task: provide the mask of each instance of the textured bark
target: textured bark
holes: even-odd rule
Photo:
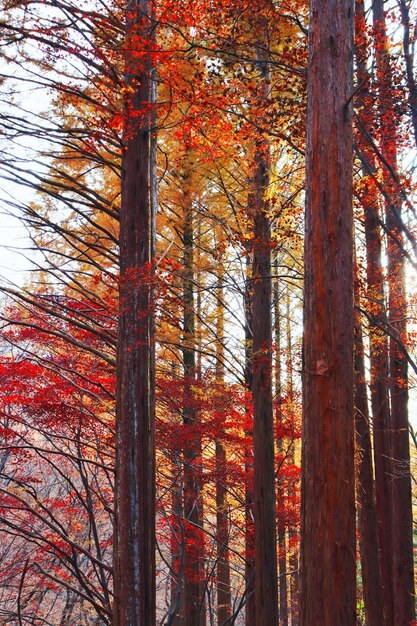
[[[360,320],[357,320],[355,331],[355,417],[356,439],[357,469],[357,482],[356,487],[358,515],[358,528],[364,602],[367,626],[385,626],[381,571],[380,566],[377,526],[377,519],[372,462],[372,454],[365,370],[362,330],[360,326]]]
[[[408,364],[405,356],[400,349],[395,337],[390,336],[389,345],[392,451],[392,505],[394,620],[394,624],[408,624],[415,619],[415,592],[414,581],[412,497],[410,467],[408,410]],[[401,227],[402,222],[401,189],[398,181],[397,150],[397,117],[392,93],[393,85],[393,70],[388,50],[384,8],[384,0],[374,0],[373,5],[373,14],[376,56],[377,79],[381,137],[381,154],[391,169],[384,168],[384,187],[388,192],[389,202],[386,197],[386,222],[388,229],[401,245],[403,238]],[[389,296],[388,307],[388,323],[399,338],[406,341],[406,319],[407,311],[405,281],[405,265],[403,252],[392,237],[388,237],[387,243]]]
[[[253,349],[253,381],[252,386],[254,421],[254,514],[255,536],[255,625],[260,626],[265,624],[276,625],[278,621],[278,597],[275,490],[274,439],[272,400],[272,345],[270,224],[267,216],[268,206],[265,195],[269,183],[270,163],[268,141],[260,136],[256,141],[255,169],[253,179],[253,231],[254,235],[252,280],[253,284],[252,317]],[[258,52],[258,62],[263,98],[269,98],[269,69],[268,60]]]
[[[354,626],[356,622],[356,592],[354,458],[353,383],[352,166],[352,124],[351,107],[353,59],[353,1],[314,0],[310,8],[306,190],[303,399],[302,490],[301,529],[301,625],[306,626]]]
[[[154,91],[150,74],[152,69],[150,55],[142,55],[140,62],[135,52],[136,46],[146,47],[142,40],[152,40],[152,27],[149,3],[145,0],[127,3],[126,12],[126,45],[125,82],[128,87],[129,99],[126,103],[125,140],[122,168],[122,194],[120,222],[120,300],[117,363],[117,414],[114,554],[114,626],[153,626],[155,622],[155,535],[154,438],[152,316],[151,288],[149,270],[153,246],[152,217],[152,170],[149,103],[152,103]]]

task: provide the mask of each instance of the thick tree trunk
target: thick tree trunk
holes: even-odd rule
[[[306,626],[354,626],[356,622],[356,567],[354,465],[353,374],[353,343],[352,128],[351,106],[353,59],[353,0],[314,0],[310,9],[306,189],[303,403],[301,546],[301,625]]]
[[[397,337],[404,342],[406,335],[406,318],[407,312],[404,256],[396,241],[389,236],[387,242],[389,298],[388,307],[388,324],[396,336],[391,335],[389,343],[391,416],[392,448],[392,469],[393,475],[392,488],[393,572],[394,610],[394,624],[408,624],[415,619],[415,598],[413,540],[412,498],[410,467],[408,410],[408,363],[397,342]],[[373,13],[381,139],[381,153],[390,170],[384,166],[384,185],[390,199],[386,201],[386,223],[389,230],[401,244],[403,236],[401,229],[401,196],[397,173],[397,157],[398,121],[392,94],[393,86],[393,72],[388,50],[384,8],[384,0],[374,0],[373,5]]]
[[[252,387],[254,418],[254,513],[255,535],[255,626],[267,624],[274,626],[278,623],[278,600],[276,522],[274,447],[273,412],[272,407],[272,376],[271,249],[270,227],[268,215],[268,205],[265,196],[268,187],[270,168],[269,145],[266,139],[259,137],[256,142],[255,167],[253,179],[254,190],[253,199],[253,268],[252,272],[253,290],[252,314],[253,352],[253,382]],[[258,62],[263,98],[269,98],[269,65],[265,55],[258,52]]]
[[[120,220],[120,299],[117,359],[117,416],[114,550],[114,626],[153,626],[155,622],[155,524],[154,443],[153,362],[151,280],[149,268],[153,248],[152,213],[151,115],[148,104],[153,102],[154,92],[151,76],[152,65],[150,55],[141,55],[140,60],[135,52],[138,46],[146,49],[144,42],[152,40],[153,24],[148,0],[127,3],[126,12],[126,47],[125,78],[130,100],[126,102],[125,141],[122,168],[122,196]]]

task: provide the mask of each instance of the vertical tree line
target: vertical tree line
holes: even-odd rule
[[[412,477],[413,452],[409,443],[409,400],[415,366],[415,175],[407,160],[410,147],[415,148],[414,3],[374,1],[370,10],[362,0],[294,2],[215,0],[210,3],[127,0],[125,4],[93,1],[82,9],[70,0],[43,2],[4,3],[1,34],[3,96],[0,102],[0,175],[5,184],[0,201],[6,214],[18,214],[29,233],[32,272],[21,287],[2,278],[2,337],[0,347],[0,551],[0,623],[113,624],[117,626],[357,626],[411,626],[415,618]],[[41,92],[44,103],[24,101]]]

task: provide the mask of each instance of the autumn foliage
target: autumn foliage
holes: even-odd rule
[[[416,327],[416,183],[413,163],[417,134],[417,92],[413,67],[416,9],[413,2],[356,2],[353,36],[353,10],[335,35],[335,11],[347,8],[340,0],[328,15],[324,0],[313,3],[268,0],[100,1],[3,1],[1,19],[0,175],[4,184],[0,211],[18,217],[28,236],[23,254],[31,268],[16,285],[6,272],[0,281],[2,332],[0,347],[0,624],[151,626],[351,626],[405,626],[414,624],[413,472],[416,441],[409,401],[414,402]],[[329,20],[316,51],[316,11]],[[332,85],[326,73],[336,57],[340,65]]]

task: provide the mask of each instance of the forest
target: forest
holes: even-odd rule
[[[1,0],[0,42],[0,626],[416,626],[414,569],[416,533],[417,427],[417,78],[415,66],[417,7],[415,0],[220,0]]]

